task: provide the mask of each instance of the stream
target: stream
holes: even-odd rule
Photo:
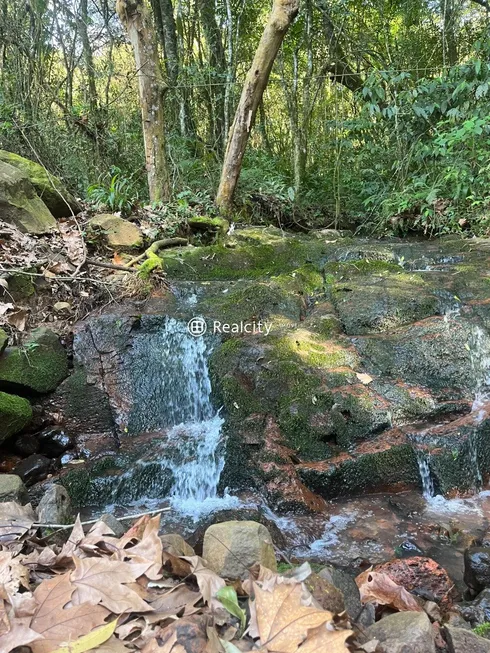
[[[448,499],[436,495],[430,464],[430,454],[420,449],[417,454],[422,492],[410,491],[392,495],[376,494],[328,502],[326,511],[311,515],[275,514],[258,495],[246,492],[234,497],[228,491],[218,492],[220,476],[225,464],[225,443],[221,410],[213,405],[211,381],[207,362],[215,344],[212,338],[197,338],[189,334],[184,323],[167,317],[161,325],[136,338],[129,355],[130,363],[121,369],[128,370],[128,377],[121,382],[130,387],[135,376],[146,379],[143,384],[132,389],[135,399],[130,410],[125,406],[119,415],[121,423],[130,423],[133,429],[157,431],[160,439],[147,447],[148,451],[120,476],[101,478],[99,482],[105,496],[110,496],[106,506],[88,512],[91,516],[107,511],[119,515],[169,506],[174,510],[164,517],[165,528],[188,536],[213,513],[232,515],[257,513],[282,532],[281,552],[288,561],[307,559],[361,570],[397,556],[425,554],[439,561],[462,590],[463,552],[474,537],[482,536],[490,521],[490,491],[483,488],[475,448],[474,463],[475,494],[471,497]],[[476,414],[487,398],[489,359],[478,358],[478,331],[476,331],[474,360],[475,372],[475,402],[473,408]],[[160,374],[144,375],[147,368],[155,369],[155,361],[148,361],[148,356],[161,360]]]

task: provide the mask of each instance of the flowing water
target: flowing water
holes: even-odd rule
[[[178,512],[195,519],[215,509],[238,505],[238,499],[227,494],[218,497],[218,484],[224,465],[224,443],[222,433],[223,420],[212,403],[208,360],[213,347],[212,340],[190,335],[186,323],[170,318],[164,320],[150,319],[141,332],[134,335],[131,348],[125,355],[122,366],[122,386],[131,389],[132,404],[124,405],[118,416],[119,422],[130,424],[130,432],[152,432],[143,452],[135,445],[140,455],[123,474],[108,475],[97,480],[97,486],[100,496],[107,497],[107,504],[117,511],[117,506],[154,506],[167,502]]]

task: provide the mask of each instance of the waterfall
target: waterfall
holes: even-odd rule
[[[471,341],[469,344],[471,363],[474,372],[475,380],[475,397],[472,410],[476,411],[480,409],[485,402],[488,402],[490,395],[490,351],[489,338],[482,328],[477,326],[473,330]]]
[[[156,431],[156,437],[132,464],[122,474],[103,477],[99,481],[99,488],[112,504],[140,505],[167,499],[175,510],[194,518],[218,507],[227,508],[238,505],[238,499],[228,496],[218,497],[218,485],[224,465],[223,420],[212,404],[208,361],[213,345],[212,340],[193,336],[188,332],[186,323],[169,318],[145,316],[138,331],[134,332],[130,348],[123,354],[118,381],[121,391],[131,399],[123,404],[118,416],[120,423],[129,424],[128,433],[136,434]]]
[[[424,499],[429,500],[435,496],[435,491],[434,484],[430,468],[429,459],[429,455],[419,450],[417,453],[417,457],[420,476],[422,485]]]

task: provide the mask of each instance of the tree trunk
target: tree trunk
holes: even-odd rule
[[[300,0],[274,0],[273,7],[246,79],[229,137],[222,170],[221,179],[216,200],[216,204],[222,212],[227,213],[231,210],[235,191],[241,170],[244,155],[249,137],[256,118],[257,111],[266,88],[275,59],[289,27],[298,13]]]
[[[209,0],[199,0],[198,4],[201,23],[203,28],[207,46],[209,67],[211,74],[210,78],[209,93],[212,109],[210,116],[210,130],[209,139],[211,147],[221,154],[226,136],[225,131],[225,93],[227,73],[225,51],[223,46],[222,33],[217,21],[215,13],[215,3]]]
[[[170,179],[165,144],[165,128],[163,99],[164,87],[157,47],[155,31],[148,8],[144,0],[117,0],[117,12],[126,30],[133,49],[139,86],[139,91],[150,200],[155,202],[168,199],[170,195]]]
[[[80,6],[79,30],[81,37],[87,80],[87,91],[89,108],[91,117],[96,123],[98,106],[94,59],[88,32],[88,23],[89,19],[88,12],[88,0],[81,0]]]

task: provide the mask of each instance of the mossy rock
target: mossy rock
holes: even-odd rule
[[[316,239],[283,237],[276,237],[265,242],[256,241],[250,242],[239,240],[234,247],[227,246],[231,243],[220,244],[203,247],[189,247],[166,251],[162,256],[165,270],[169,278],[195,280],[209,280],[268,279],[272,276],[278,276],[292,272],[306,265],[313,265],[319,273],[327,257],[328,247]]]
[[[332,497],[353,495],[368,491],[373,491],[399,484],[418,486],[420,479],[416,455],[410,444],[401,444],[400,445],[386,446],[379,451],[352,456],[348,456],[338,461],[326,461],[322,464],[300,465],[297,469],[302,480],[310,489],[327,499]]]
[[[389,270],[367,276],[358,272],[351,280],[333,283],[330,288],[330,296],[346,333],[350,335],[360,335],[387,331],[439,314],[439,299],[418,275],[395,272]]]
[[[35,294],[36,290],[31,278],[28,274],[13,274],[8,277],[8,291],[15,301],[23,301],[27,300]]]
[[[458,389],[464,396],[473,397],[478,383],[478,374],[471,353],[474,346],[475,332],[474,325],[463,319],[448,321],[442,318],[430,318],[415,324],[401,328],[394,333],[355,338],[354,343],[364,362],[368,371],[409,382],[419,384],[436,391],[449,388]],[[478,343],[478,349],[490,351],[490,337],[482,334],[482,342]]]
[[[18,155],[4,150],[0,150],[0,161],[8,164],[14,167],[27,176],[39,196],[55,218],[59,218],[68,217],[81,211],[81,207],[72,194],[68,191],[60,180],[49,172],[41,165]]]
[[[0,354],[4,351],[7,346],[8,342],[8,337],[6,333],[3,329],[0,328]]]
[[[190,230],[194,233],[207,234],[213,238],[217,238],[224,237],[228,231],[230,226],[229,222],[225,219],[220,217],[196,216],[189,219],[188,223]]]
[[[30,404],[26,399],[13,395],[2,392],[0,392],[0,443],[1,443],[19,432],[28,425],[32,418],[32,409]]]
[[[68,374],[68,364],[66,352],[56,335],[47,328],[40,327],[32,332],[28,341],[23,346],[7,348],[0,359],[0,388],[10,390],[40,393],[46,393],[55,389]]]
[[[39,198],[34,187],[27,176],[15,167],[0,160],[0,214],[5,222],[15,225],[20,231],[32,234],[42,234],[51,232],[57,228],[56,220],[44,202]]]
[[[93,462],[88,462],[83,466],[69,470],[61,476],[61,482],[68,492],[73,505],[77,508],[92,506],[117,505],[121,506],[128,505],[142,498],[159,499],[168,495],[171,489],[173,481],[173,471],[162,466],[160,458],[161,454],[158,450],[159,440],[142,445],[138,444],[129,451],[102,457]],[[154,459],[147,452],[156,451]]]
[[[218,320],[223,323],[256,322],[270,319],[274,331],[281,325],[300,320],[301,314],[304,307],[301,297],[287,292],[274,281],[264,281],[242,284],[221,291],[213,297],[204,300],[200,305],[200,311],[213,320]]]

